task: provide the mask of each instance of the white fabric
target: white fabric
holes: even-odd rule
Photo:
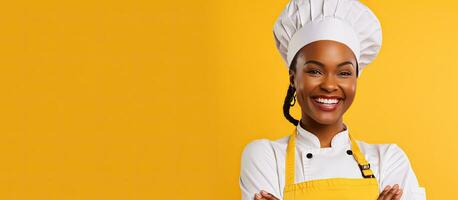
[[[296,169],[295,182],[298,183],[311,180],[330,178],[362,178],[361,172],[353,156],[348,155],[346,151],[350,149],[351,145],[348,134],[349,130],[348,128],[334,136],[331,142],[331,147],[327,148],[320,148],[320,141],[315,135],[298,125],[296,128],[298,134],[296,138],[296,161],[295,165]],[[242,194],[242,200],[253,200],[254,194],[264,190],[269,192],[281,199],[283,198],[283,192],[285,181],[285,163],[286,149],[289,138],[289,135],[274,141],[263,139],[254,140],[246,146],[242,154],[240,180],[240,186]],[[418,181],[407,156],[401,148],[395,144],[370,144],[357,140],[357,143],[365,157],[370,164],[373,172],[378,182],[380,193],[386,185],[399,184],[404,191],[402,196],[402,200],[422,200],[426,199],[425,189],[419,186]],[[307,158],[308,153],[313,154],[312,158]]]
[[[322,40],[333,40],[344,44],[350,48],[353,52],[359,65],[359,76],[366,65],[370,63],[377,55],[380,50],[382,41],[382,35],[380,22],[371,10],[357,0],[291,0],[276,21],[273,30],[276,46],[286,63],[286,67],[289,68],[294,57],[299,50],[304,46],[315,41]]]
[[[359,41],[356,34],[351,27],[341,20],[337,18],[329,18],[329,19],[316,22],[308,23],[306,24],[294,34],[289,44],[287,52],[287,62],[289,66],[293,59],[296,53],[305,45],[315,41],[322,40],[331,40],[338,41],[344,44],[350,48],[353,52],[358,62],[360,56]]]

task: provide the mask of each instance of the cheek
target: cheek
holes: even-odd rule
[[[318,84],[314,82],[309,79],[302,79],[298,80],[296,87],[297,98],[299,102],[300,105],[303,105],[303,102],[307,100],[314,88],[318,86]]]
[[[356,92],[356,84],[354,83],[349,83],[342,86],[342,87],[344,91],[345,95],[348,101],[349,99],[351,104],[351,102],[352,102],[355,96]]]

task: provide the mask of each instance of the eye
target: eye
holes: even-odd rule
[[[340,75],[346,76],[350,76],[353,74],[351,72],[345,71],[343,72],[341,72]]]
[[[315,75],[317,74],[321,74],[321,71],[316,69],[311,69],[313,70],[308,70],[307,73]]]

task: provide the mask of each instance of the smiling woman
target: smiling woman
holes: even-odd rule
[[[307,124],[317,122],[320,124],[328,124],[337,123],[342,124],[342,116],[350,106],[354,100],[356,88],[356,60],[354,55],[348,47],[341,43],[328,40],[322,40],[313,42],[305,46],[298,52],[297,56],[290,69],[290,87],[294,88],[297,95],[297,100],[302,109],[302,123]]]
[[[289,85],[283,107],[284,115],[295,127],[292,134],[274,141],[263,139],[256,140],[247,145],[242,155],[240,185],[242,192],[242,199],[283,199],[287,200],[334,199],[378,199],[382,200],[397,199],[426,199],[424,188],[420,187],[407,156],[401,148],[395,144],[370,144],[354,139],[350,133],[348,126],[343,122],[343,116],[352,104],[356,94],[357,78],[361,75],[362,69],[376,57],[381,47],[381,29],[379,21],[369,9],[358,1],[348,0],[292,0],[286,7],[274,26],[275,44],[286,62],[289,72]],[[288,111],[297,102],[301,109],[301,120],[294,119]]]

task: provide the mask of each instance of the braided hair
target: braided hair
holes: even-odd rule
[[[286,96],[284,101],[283,108],[283,113],[286,119],[295,126],[297,126],[299,122],[300,121],[291,116],[290,112],[290,108],[295,105],[296,101],[296,97],[295,94],[296,90],[293,86],[289,85],[288,88]],[[296,70],[296,58],[295,56],[290,66],[290,71],[291,69],[294,73]],[[356,63],[356,72],[357,78],[359,75],[359,65],[360,64]]]
[[[283,108],[283,113],[286,119],[295,126],[297,126],[299,122],[300,121],[291,116],[290,112],[290,108],[295,105],[296,101],[296,99],[295,95],[296,89],[290,84],[289,84],[286,96],[284,101]],[[296,61],[297,53],[295,57],[294,57],[290,66],[290,71],[293,71],[295,74],[296,68]],[[292,104],[290,103],[293,102]]]

